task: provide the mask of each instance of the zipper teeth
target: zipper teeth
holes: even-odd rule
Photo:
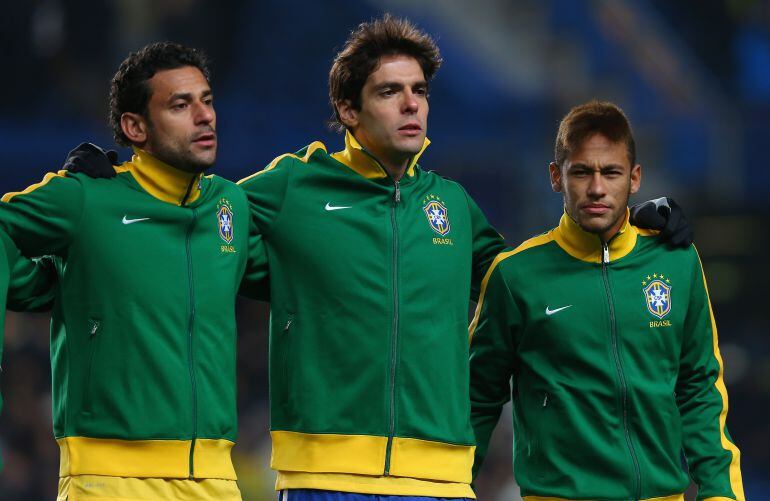
[[[189,455],[189,478],[194,478],[194,452],[197,435],[197,389],[194,366],[193,333],[195,317],[195,300],[193,274],[191,246],[191,236],[197,217],[197,212],[193,208],[191,222],[186,235],[186,248],[189,288],[190,310],[188,332],[188,365],[190,377],[192,393],[192,421],[193,425],[191,445]]]
[[[630,432],[628,426],[627,401],[627,386],[622,368],[619,351],[616,328],[616,321],[614,307],[610,291],[607,267],[609,260],[609,253],[607,245],[603,244],[602,275],[609,307],[611,326],[611,336],[613,355],[621,388],[623,423],[624,434],[634,467],[634,471],[636,479],[636,499],[639,500],[641,496],[641,474],[637,458],[633,444],[631,441]]]
[[[400,202],[400,194],[399,181],[394,181],[395,187],[394,199],[391,209],[391,219],[393,235],[393,271],[392,276],[393,298],[393,319],[392,330],[391,353],[390,392],[390,406],[389,429],[384,472],[385,477],[389,475],[391,458],[395,427],[395,386],[396,366],[398,339],[398,318],[399,314],[398,301],[398,285],[397,281],[398,261],[398,237],[396,213],[397,204]]]

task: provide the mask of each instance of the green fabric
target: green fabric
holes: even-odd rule
[[[0,311],[0,360],[2,360],[3,348],[3,338],[6,307],[15,311],[26,311],[39,309],[49,304],[53,298],[53,284],[55,280],[47,263],[30,260],[21,256],[18,250],[6,234],[0,231],[0,303],[4,306]],[[0,396],[0,412],[3,406],[2,396]],[[3,466],[1,453],[0,455],[0,471]]]
[[[463,445],[474,445],[469,418],[467,313],[473,282],[476,288],[493,257],[504,248],[503,241],[460,185],[416,166],[414,176],[405,176],[399,183],[400,201],[396,201],[396,186],[390,178],[366,179],[319,148],[304,162],[305,149],[292,156],[284,156],[273,167],[240,182],[250,200],[252,215],[263,235],[269,258],[271,293],[270,355],[271,429],[316,434],[350,434],[424,439]],[[439,200],[446,209],[450,230],[444,234],[432,228],[424,208],[430,200]],[[326,211],[326,206],[347,208]]]
[[[522,251],[501,260],[490,275],[471,347],[471,385],[472,419],[478,445],[474,475],[481,466],[503,405],[513,398],[514,470],[523,495],[586,499],[643,499],[683,493],[689,485],[688,473],[681,467],[681,452],[684,448],[691,475],[699,487],[699,499],[716,495],[735,499],[728,473],[733,454],[721,446],[719,416],[724,404],[715,384],[720,370],[713,348],[711,320],[700,263],[694,248],[668,250],[653,238],[639,236],[635,247],[629,255],[605,265],[580,261],[567,254],[554,240]],[[671,311],[661,319],[649,311],[643,289],[662,274],[670,288]],[[567,307],[550,315],[545,312]]]
[[[235,298],[245,272],[255,281],[264,278],[266,256],[258,236],[251,235],[246,196],[235,184],[214,176],[201,179],[201,196],[187,207],[166,203],[145,192],[128,170],[111,179],[92,179],[79,174],[53,177],[48,183],[0,204],[0,224],[26,256],[53,255],[59,282],[52,320],[51,337],[54,433],[57,438],[72,436],[129,439],[188,439],[201,438],[236,440],[235,358]],[[233,235],[231,243],[221,236],[218,209],[227,204],[233,214]]]

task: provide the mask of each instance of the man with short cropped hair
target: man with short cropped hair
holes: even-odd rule
[[[480,299],[470,328],[472,421],[477,442],[475,470],[480,468],[503,405],[513,399],[515,475],[524,499],[682,499],[692,477],[699,489],[698,499],[744,500],[740,468],[740,453],[726,429],[727,397],[715,323],[701,265],[695,247],[672,249],[662,246],[652,233],[629,222],[628,197],[639,190],[642,167],[636,163],[635,145],[629,122],[617,105],[595,101],[573,108],[561,122],[556,140],[555,159],[549,166],[552,189],[564,196],[564,213],[558,226],[496,257],[482,283]],[[681,450],[686,456],[690,477],[681,465]]]
[[[116,142],[133,147],[134,158],[110,170],[113,180],[97,179],[64,171],[48,174],[43,181],[21,192],[5,194],[0,205],[0,225],[26,256],[53,255],[60,283],[53,313],[51,333],[54,433],[61,450],[59,500],[241,500],[230,455],[237,434],[235,364],[235,298],[246,274],[255,288],[263,274],[264,248],[252,228],[247,200],[241,188],[219,177],[202,175],[216,161],[216,118],[206,59],[198,50],[167,42],[148,45],[125,59],[111,82],[110,115]],[[97,148],[84,145],[86,153]]]

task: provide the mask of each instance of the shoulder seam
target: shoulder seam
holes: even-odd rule
[[[272,160],[268,166],[263,169],[240,180],[236,184],[241,184],[257,176],[273,169],[285,158],[292,158],[300,161],[306,164],[308,163],[310,158],[319,148],[325,152],[327,151],[325,145],[320,141],[315,141],[307,147],[305,155],[301,157],[294,153],[287,153],[280,155]]]
[[[476,306],[473,319],[469,327],[469,346],[472,342],[473,338],[478,323],[486,292],[487,285],[492,274],[501,262],[515,255],[531,248],[543,245],[554,241],[553,234],[553,230],[546,233],[528,239],[512,250],[503,252],[496,256],[490,265],[481,283],[480,289],[479,300]]]
[[[0,200],[6,203],[11,201],[15,196],[28,194],[48,184],[52,180],[59,177],[63,178],[67,177],[67,170],[58,170],[60,171],[46,173],[41,181],[31,185],[22,191],[5,193]]]

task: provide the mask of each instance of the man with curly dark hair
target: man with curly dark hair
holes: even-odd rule
[[[65,171],[48,174],[43,181],[21,192],[5,194],[0,205],[0,226],[26,256],[53,255],[60,282],[52,319],[51,340],[54,433],[61,450],[59,499],[184,500],[241,500],[230,455],[237,434],[235,363],[235,299],[245,274],[256,284],[264,273],[264,249],[247,215],[250,208],[241,187],[216,176],[202,176],[217,158],[216,116],[205,57],[195,49],[168,42],[152,44],[127,57],[112,80],[110,95],[110,118],[117,142],[134,148],[133,159],[109,169],[110,181]]]

